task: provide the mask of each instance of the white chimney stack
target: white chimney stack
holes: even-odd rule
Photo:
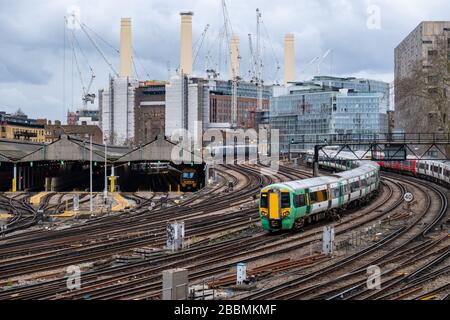
[[[191,75],[192,73],[193,64],[192,53],[192,20],[193,12],[180,12],[181,18],[181,28],[180,51],[180,73]]]
[[[230,55],[231,53],[230,61],[230,66],[229,75],[231,80],[237,77],[239,77],[240,73],[240,64],[239,60],[240,56],[239,51],[239,46],[240,42],[238,37],[236,36],[232,36],[230,42]]]
[[[295,70],[295,48],[294,35],[292,34],[286,34],[285,37],[285,64],[284,77],[285,85],[286,83],[295,81],[296,77]]]
[[[131,18],[121,18],[120,49],[120,77],[124,78],[131,77],[132,73],[132,41],[131,22]]]

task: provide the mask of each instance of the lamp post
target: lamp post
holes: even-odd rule
[[[92,174],[93,176],[92,159],[92,135],[90,135],[90,211],[92,214],[93,210],[93,179]]]
[[[107,173],[107,140],[105,135],[104,140],[105,148],[104,155],[105,159],[104,168],[104,199],[106,202],[108,195],[108,190]]]

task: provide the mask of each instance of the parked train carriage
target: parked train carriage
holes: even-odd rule
[[[181,174],[180,181],[181,187],[185,190],[191,190],[197,188],[198,180],[198,175],[196,170],[192,168],[184,168]]]
[[[327,176],[278,184],[271,185],[262,189],[260,196],[260,216],[263,229],[271,231],[297,229],[301,227],[306,223],[323,219],[327,216],[333,214],[336,210],[345,208],[351,202],[370,196],[378,187],[378,181],[379,177],[378,172],[379,168],[377,164],[370,164],[366,163],[361,167],[356,169],[332,176]]]
[[[450,186],[450,161],[426,160],[419,160],[411,159],[404,161],[380,161],[378,162],[381,167],[387,170],[396,172],[415,176],[442,184],[446,186]]]

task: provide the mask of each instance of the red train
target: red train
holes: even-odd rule
[[[389,170],[401,171],[414,175],[416,175],[416,164],[417,160],[407,160],[403,161],[378,161],[378,164],[383,168]]]

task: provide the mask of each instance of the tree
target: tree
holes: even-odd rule
[[[406,133],[441,133],[450,134],[450,123],[448,118],[450,110],[450,40],[446,36],[438,36],[431,47],[429,47],[425,57],[419,60],[411,66],[407,76],[402,78],[396,78],[395,82],[396,92],[396,108],[397,118],[400,126],[404,128]],[[446,148],[447,157],[450,155],[450,148]]]

